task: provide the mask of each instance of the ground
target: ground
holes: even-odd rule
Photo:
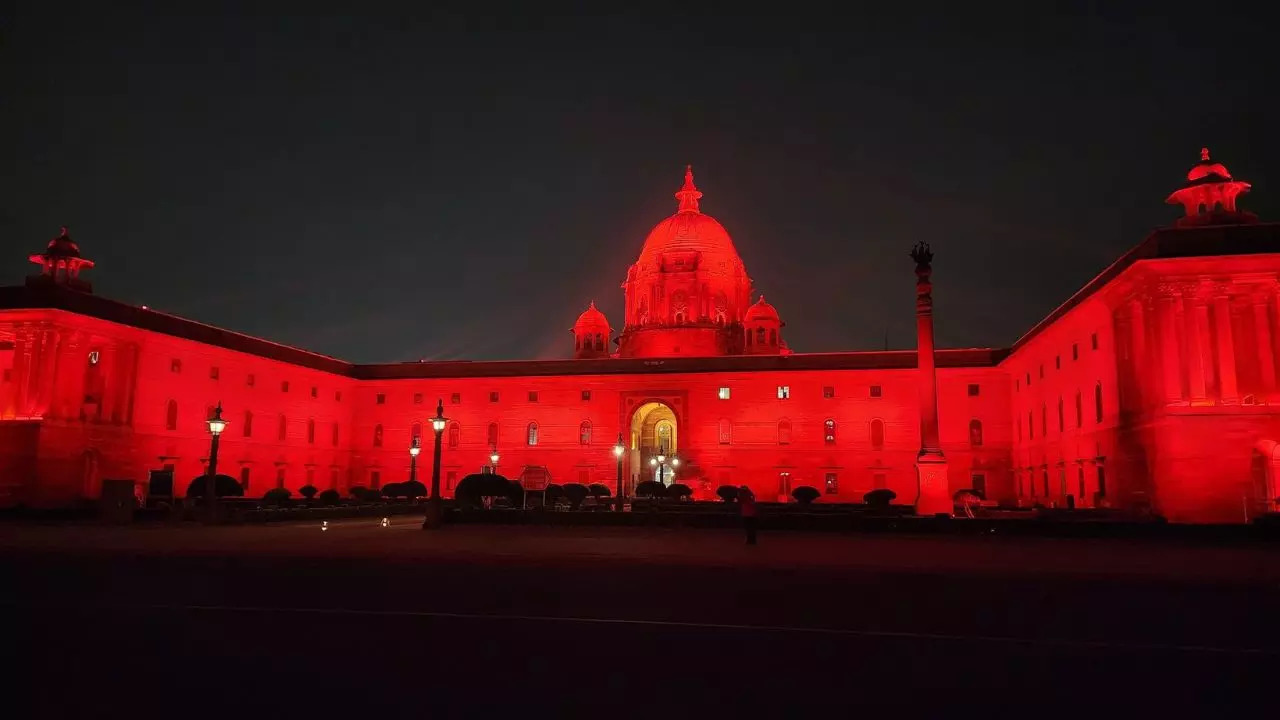
[[[7,637],[28,679],[17,687],[39,716],[78,716],[123,705],[134,715],[174,715],[176,708],[213,713],[395,711],[456,717],[515,711],[550,717],[564,713],[621,716],[843,716],[882,707],[907,716],[1019,710],[1045,715],[1084,705],[1096,712],[1169,709],[1177,714],[1265,707],[1280,676],[1280,546],[1263,544],[766,533],[759,547],[746,547],[733,532],[628,528],[452,527],[425,533],[410,518],[392,518],[389,528],[368,520],[244,527],[0,526],[0,566],[9,579]]]

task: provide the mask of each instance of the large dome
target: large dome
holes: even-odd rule
[[[705,259],[715,263],[723,262],[741,264],[740,258],[726,229],[714,218],[701,212],[698,206],[702,193],[695,188],[691,167],[686,169],[683,188],[674,195],[680,202],[678,212],[658,223],[647,236],[637,263],[640,267],[651,267],[659,263],[663,254],[694,251],[704,254]],[[728,267],[712,264],[711,267]]]

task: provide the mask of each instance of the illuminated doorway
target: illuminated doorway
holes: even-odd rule
[[[678,452],[678,425],[676,416],[671,407],[662,402],[652,401],[639,406],[632,415],[630,430],[630,476],[632,485],[641,480],[658,480],[658,469],[649,465],[650,459],[660,455],[675,456]],[[663,483],[669,485],[673,482],[673,471],[669,466],[663,474]]]

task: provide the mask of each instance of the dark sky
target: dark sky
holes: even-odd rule
[[[17,283],[32,267],[23,263],[65,224],[98,267],[89,272],[98,293],[355,361],[556,357],[571,351],[570,326],[591,299],[619,323],[622,280],[650,228],[673,211],[684,164],[693,163],[705,210],[727,226],[756,284],[787,320],[786,337],[795,351],[856,350],[914,346],[911,245],[922,238],[934,245],[938,333],[942,346],[1007,345],[1145,234],[1179,214],[1163,201],[1206,145],[1237,177],[1255,184],[1241,204],[1268,219],[1280,218],[1274,178],[1280,178],[1276,60],[1266,22],[1246,6],[1162,3],[1125,11],[1118,3],[1070,4],[1055,14],[1002,2],[1001,13],[896,2],[824,17],[798,5],[762,4],[768,15],[737,15],[702,3],[554,13],[473,3],[299,4],[295,13],[230,3],[25,3],[4,13],[0,39],[0,134],[9,151],[0,176],[3,283]]]

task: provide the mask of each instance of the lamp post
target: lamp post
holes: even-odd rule
[[[623,443],[623,438],[620,432],[617,442],[613,448],[613,453],[616,459],[617,465],[616,512],[622,512],[624,505],[623,472],[623,456],[626,449]]]
[[[443,509],[440,494],[440,472],[442,435],[447,425],[447,420],[444,416],[442,399],[438,399],[436,416],[431,419],[432,428],[435,434],[431,488],[423,524],[423,529],[435,529],[441,526]]]
[[[216,491],[217,457],[220,441],[220,436],[226,427],[227,421],[222,418],[222,411],[221,404],[219,401],[212,414],[206,421],[211,435],[211,441],[206,480],[206,496],[208,519],[210,523],[217,523],[217,498]]]
[[[493,474],[497,474],[496,470],[500,457],[496,449],[497,448],[493,448],[489,457],[491,464],[491,471]]]
[[[409,449],[409,453],[411,457],[410,474],[409,482],[416,482],[416,466],[417,458],[421,451],[420,444],[420,438],[415,435],[412,439],[412,443]]]
[[[674,456],[669,457],[664,454],[660,454],[650,460],[651,466],[658,467],[659,471],[658,480],[659,484],[666,485],[665,479],[666,469],[670,467],[674,473],[679,464],[679,459]]]

